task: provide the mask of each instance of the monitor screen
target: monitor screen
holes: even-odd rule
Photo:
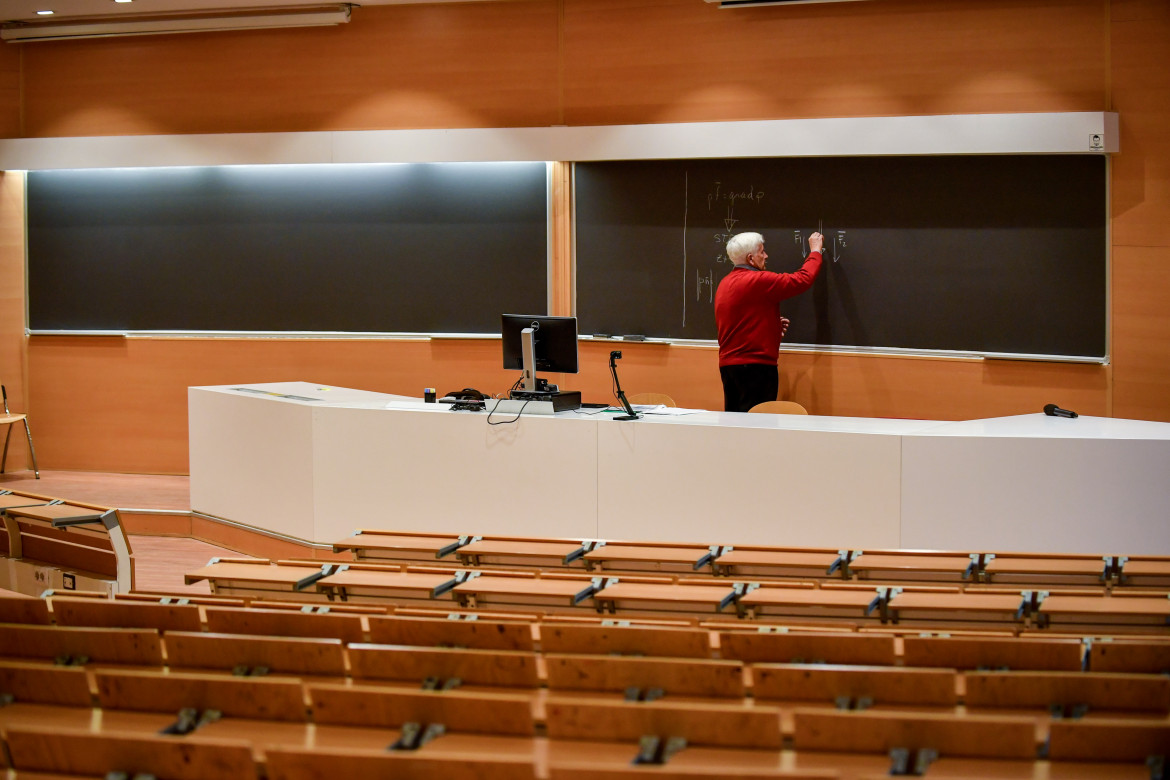
[[[535,370],[554,373],[578,373],[578,347],[577,322],[575,317],[504,314],[501,318],[501,330],[503,346],[503,368],[511,370],[523,370],[522,345],[521,334],[523,329],[531,327],[534,331]]]

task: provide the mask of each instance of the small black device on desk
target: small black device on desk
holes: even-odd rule
[[[464,389],[447,393],[439,402],[452,404],[452,411],[466,410],[471,411],[485,411],[485,404],[487,396],[483,393],[473,388],[464,388]]]

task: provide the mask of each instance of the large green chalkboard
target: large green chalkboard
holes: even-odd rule
[[[28,182],[30,327],[34,330],[157,330],[496,333],[501,312],[543,312],[547,304],[547,176],[545,163],[447,163],[437,164],[234,167],[30,172]]]
[[[751,230],[765,235],[769,271],[792,271],[800,267],[807,245],[802,240],[819,227],[827,239],[827,265],[812,290],[781,305],[792,322],[786,344],[1103,358],[1106,351],[1107,208],[1106,161],[1102,156],[936,156],[928,157],[753,159],[580,163],[575,166],[577,308],[582,332],[684,339],[715,339],[712,294],[730,267],[721,249],[730,234]]]

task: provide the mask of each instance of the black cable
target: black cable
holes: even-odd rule
[[[510,424],[518,421],[526,407],[533,399],[526,399],[520,410],[512,420],[504,420],[496,422],[492,422],[491,418],[498,406],[498,401],[496,405],[488,415],[487,421],[489,425],[495,425]]]

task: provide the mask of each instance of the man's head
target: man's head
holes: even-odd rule
[[[767,255],[764,249],[764,239],[761,234],[753,232],[744,232],[736,235],[729,239],[725,247],[728,258],[736,265],[747,264],[764,271]]]

